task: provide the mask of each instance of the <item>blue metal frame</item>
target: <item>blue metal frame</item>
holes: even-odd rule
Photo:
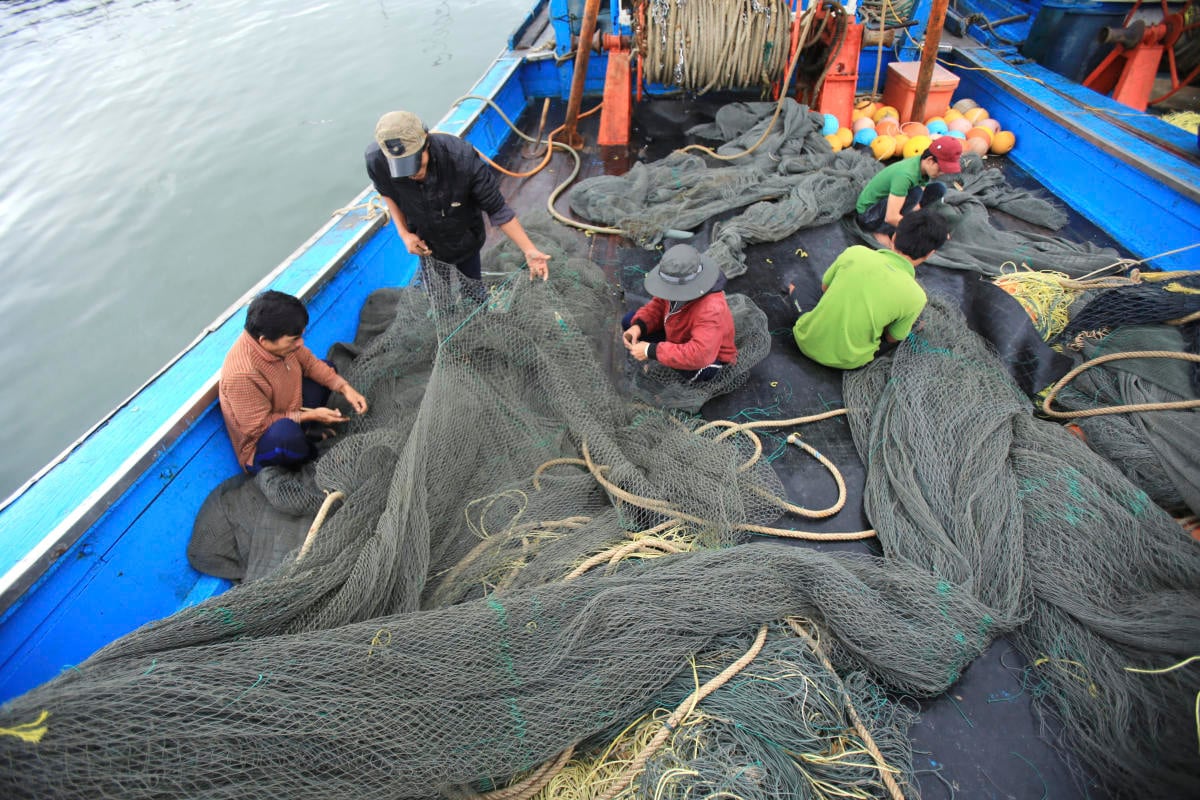
[[[1200,243],[1200,166],[1096,114],[1094,110],[1111,111],[1115,120],[1130,119],[1131,110],[1035,64],[1024,64],[1018,69],[986,50],[955,51],[955,59],[961,64],[958,96],[973,98],[1016,134],[1017,145],[1008,156],[1040,180],[1046,187],[1141,259]],[[1185,150],[1195,148],[1190,135],[1148,115],[1136,115],[1136,126]],[[1196,269],[1200,262],[1200,249],[1150,259],[1148,267],[1165,270]]]

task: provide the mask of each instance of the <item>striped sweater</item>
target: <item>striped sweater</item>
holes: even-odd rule
[[[228,433],[239,462],[244,467],[253,462],[258,441],[271,425],[284,418],[299,422],[302,403],[302,378],[308,377],[333,391],[340,391],[349,384],[335,370],[319,359],[305,345],[283,359],[269,353],[244,330],[227,355],[222,368],[219,384],[219,401]]]

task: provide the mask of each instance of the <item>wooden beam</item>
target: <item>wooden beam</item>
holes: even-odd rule
[[[911,119],[924,123],[926,102],[936,61],[949,0],[933,0],[925,33],[921,59],[911,113]]]

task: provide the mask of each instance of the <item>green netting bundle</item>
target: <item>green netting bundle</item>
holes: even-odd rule
[[[846,376],[845,389],[856,445],[869,466],[864,501],[887,555],[942,575],[986,603],[1004,628],[1016,625],[1015,643],[1032,665],[1040,706],[1061,722],[1064,739],[1114,794],[1183,797],[1195,789],[1195,723],[1191,709],[1200,687],[1196,672],[1182,669],[1149,676],[1129,669],[1167,669],[1200,652],[1200,551],[1178,524],[1115,468],[1058,425],[1033,418],[1028,400],[1017,392],[980,338],[966,333],[955,303],[933,296],[924,316],[925,326],[891,356]]]

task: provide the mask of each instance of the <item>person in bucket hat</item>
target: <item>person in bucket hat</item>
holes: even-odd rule
[[[856,204],[856,219],[861,229],[874,235],[881,245],[890,248],[890,239],[905,214],[940,200],[945,194],[945,184],[933,180],[943,175],[954,175],[961,172],[962,141],[954,137],[943,136],[934,140],[924,153],[894,163],[877,173],[861,191]]]
[[[417,115],[407,111],[391,111],[382,116],[375,127],[375,137],[365,152],[367,171],[409,253],[420,256],[431,256],[441,263],[454,265],[462,275],[475,281],[481,280],[480,251],[487,236],[482,215],[486,213],[492,225],[501,229],[523,253],[532,277],[548,278],[548,256],[537,249],[524,230],[518,218],[502,196],[496,176],[471,145],[457,136],[429,131]]]
[[[637,361],[656,361],[681,372],[690,381],[707,381],[717,376],[723,368],[737,361],[734,321],[723,291],[726,279],[715,262],[688,244],[679,244],[667,250],[656,267],[647,274],[644,280],[645,291],[654,298],[641,307],[626,314],[622,322],[624,346]]]

